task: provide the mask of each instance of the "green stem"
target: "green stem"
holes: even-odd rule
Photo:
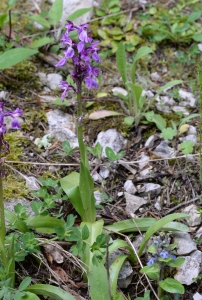
[[[1,258],[5,268],[7,264],[7,262],[5,250],[5,236],[6,232],[5,219],[4,209],[3,194],[3,188],[2,179],[0,176],[0,206],[1,220],[0,237],[0,244]],[[2,169],[2,166],[1,167]]]

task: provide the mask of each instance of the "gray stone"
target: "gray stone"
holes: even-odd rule
[[[152,148],[154,145],[155,136],[153,135],[149,137],[145,143],[145,147],[150,148]]]
[[[154,72],[150,74],[152,80],[157,81],[161,78],[161,77],[158,72]]]
[[[7,101],[9,99],[10,95],[10,93],[6,91],[0,91],[0,101]]]
[[[147,203],[147,202],[144,198],[138,197],[134,195],[128,194],[130,193],[125,192],[124,194],[126,201],[126,211],[130,217],[132,213],[133,214],[143,205]]]
[[[144,155],[140,158],[138,165],[139,163],[139,168],[141,169],[148,165],[149,160],[150,160],[148,156]]]
[[[202,300],[202,295],[197,292],[193,295],[193,300]],[[201,45],[202,45],[202,44],[201,43]]]
[[[145,96],[150,99],[154,97],[154,93],[149,90],[145,91],[147,90],[143,90],[142,92],[142,96],[143,96],[147,95]]]
[[[174,112],[182,112],[184,116],[188,116],[190,113],[189,112],[185,107],[181,106],[173,106],[172,109]]]
[[[103,148],[102,156],[105,157],[106,157],[105,149],[106,147],[110,147],[115,153],[117,153],[123,149],[125,148],[127,142],[122,136],[116,129],[108,129],[107,131],[103,132],[103,131],[98,134],[97,139],[95,143],[95,145],[99,142],[100,144]]]
[[[75,133],[76,129],[74,118],[70,115],[59,110],[52,110],[46,113],[46,114],[49,126],[49,129],[50,133],[54,135],[55,139],[60,141],[62,142],[66,140],[69,141],[71,147],[74,148],[78,146],[78,141],[77,137]]]
[[[138,180],[149,176],[151,175],[151,170],[148,168],[144,169],[143,170],[139,172],[140,178],[138,176]]]
[[[199,239],[202,244],[202,227],[200,227],[197,231],[195,237]]]
[[[119,273],[118,280],[118,284],[119,288],[127,288],[130,283],[131,283],[132,279],[133,270],[131,264],[126,260],[123,265]],[[119,250],[115,250],[114,252],[109,255],[109,265],[111,265],[123,252]]]
[[[197,138],[196,135],[190,134],[192,135],[188,135],[183,138],[183,141],[187,141],[188,140],[192,141],[194,144],[194,146],[197,142]]]
[[[66,21],[68,18],[68,16],[74,12],[79,9],[86,8],[92,8],[94,4],[94,0],[63,0],[63,12],[61,20],[61,24],[63,25]],[[76,19],[74,22],[75,25],[80,25],[89,22],[93,14],[93,10],[91,10],[91,11]]]
[[[198,44],[198,48],[202,53],[202,43],[200,43]]]
[[[144,237],[144,235],[138,235],[138,237],[137,235],[132,243],[137,253],[138,253],[139,248],[142,241]],[[146,250],[145,247],[142,254],[144,254]]]
[[[101,204],[102,200],[101,198],[101,194],[99,190],[95,190],[97,191],[94,191],[94,196],[96,200],[96,205],[97,205]]]
[[[185,100],[186,104],[182,106],[187,106],[187,105],[191,107],[196,107],[196,100],[193,94],[182,89],[179,89],[179,94],[181,98],[181,99]],[[182,105],[182,103],[179,104]]]
[[[152,195],[153,196],[158,196],[160,194],[161,190],[161,186],[158,184],[149,183],[145,183],[143,187],[138,190],[139,193],[141,193],[141,196],[148,196],[148,194]]]
[[[92,178],[94,182],[98,182],[101,183],[103,179],[96,171],[92,176]]]
[[[137,191],[137,190],[134,185],[132,181],[133,180],[127,180],[124,185],[124,188],[127,193],[134,195]]]
[[[60,74],[54,73],[47,74],[39,72],[38,75],[40,79],[43,84],[48,86],[51,89],[57,89],[55,88],[59,87],[59,85],[63,78]]]
[[[104,179],[108,178],[110,174],[110,172],[109,168],[105,166],[101,166],[99,171],[99,175]]]
[[[199,263],[200,265],[202,262],[202,252],[198,250],[197,250],[193,252],[192,252],[189,256],[197,260]]]
[[[37,191],[39,190],[41,186],[38,180],[33,176],[26,176],[26,186],[30,191],[35,190],[33,191]]]
[[[183,284],[190,285],[194,282],[193,278],[197,278],[200,272],[200,266],[199,262],[195,259],[189,256],[187,256],[186,258],[185,256],[185,261],[181,266],[176,268],[177,269],[177,273],[174,276],[174,278]]]
[[[187,132],[187,135],[197,135],[197,130],[195,126],[189,125],[189,128]]]
[[[154,207],[159,211],[161,211],[162,207],[162,200],[160,196],[157,198],[156,204],[155,202]]]
[[[173,232],[173,238],[174,236],[173,242],[178,244],[177,249],[177,254],[180,255],[186,255],[192,252],[193,251],[197,250],[196,243],[195,243],[187,232]]]
[[[164,158],[170,158],[175,157],[175,152],[173,148],[169,147],[165,141],[162,141],[155,149],[153,152],[154,155]]]
[[[10,199],[12,200],[7,201],[9,200],[4,201],[4,205],[5,209],[7,209],[13,212],[14,212],[14,206],[18,204],[18,203],[26,207],[27,211],[27,214],[30,216],[34,216],[35,214],[32,210],[30,206],[31,202],[31,201],[24,199]]]
[[[186,220],[189,226],[196,226],[200,224],[201,222],[201,216],[197,209],[197,206],[193,204],[192,204],[188,206],[184,209],[184,213],[185,213],[189,214],[190,218],[186,218]]]

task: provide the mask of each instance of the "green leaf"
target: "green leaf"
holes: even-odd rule
[[[30,285],[31,281],[31,277],[26,277],[20,284],[18,289],[20,290],[18,291],[23,291]]]
[[[198,42],[202,42],[202,33],[197,33],[193,35],[192,38],[194,41]]]
[[[141,243],[139,248],[138,255],[141,256],[143,252],[148,241],[153,234],[159,230],[162,229],[163,226],[175,219],[181,218],[185,218],[190,216],[184,213],[175,213],[164,217],[159,220],[153,225],[148,229]]]
[[[155,123],[158,129],[163,130],[166,126],[166,122],[164,118],[161,115],[157,114],[156,114],[152,111],[150,111],[144,114],[144,115],[147,120],[147,121]]]
[[[48,18],[51,25],[56,25],[60,20],[62,16],[63,8],[63,1],[61,0],[55,0],[52,5],[48,13]]]
[[[54,233],[55,232],[54,228],[59,226],[63,226],[65,223],[63,220],[57,219],[53,217],[47,216],[37,215],[39,216],[31,217],[25,221],[28,226],[30,226],[40,232],[50,233]]]
[[[93,112],[89,115],[89,119],[94,120],[98,120],[106,117],[115,116],[122,115],[124,114],[115,111],[105,110],[100,110],[102,111],[97,111]]]
[[[29,19],[38,23],[44,27],[45,29],[49,29],[51,25],[50,24],[46,19],[39,15],[30,15],[26,17],[30,18]]]
[[[5,210],[5,216],[7,220],[11,223],[12,227],[13,227],[19,230],[19,231],[24,233],[29,231],[29,229],[27,225],[26,226],[25,222],[20,219],[12,212],[6,209]]]
[[[85,240],[89,238],[89,230],[86,224],[82,229],[82,239]]]
[[[124,46],[122,42],[120,42],[118,46],[118,48],[116,54],[116,61],[117,67],[124,83],[125,85],[127,81],[127,77],[126,62],[126,54]]]
[[[194,142],[190,140],[186,140],[186,141],[180,144],[180,149],[181,149],[183,154],[187,155],[193,152],[193,148],[195,144],[194,143]]]
[[[8,14],[1,14],[0,17],[0,27],[1,29],[4,24],[8,16]]]
[[[178,257],[176,259],[172,259],[171,261],[167,263],[168,266],[173,267],[178,267],[182,265],[184,263],[185,259],[186,258]]]
[[[80,172],[79,189],[83,206],[85,214],[80,217],[82,217],[82,221],[91,222],[91,223],[95,222],[96,216],[95,202],[94,191],[94,182],[92,178],[90,173],[89,168],[86,167],[82,161],[81,160],[80,167]]]
[[[150,300],[150,290],[146,290],[144,294],[144,297],[138,297],[134,299],[136,300]]]
[[[83,15],[87,13],[92,10],[92,7],[88,8],[82,8],[77,10],[67,17],[68,20],[73,21]]]
[[[125,300],[125,298],[122,293],[120,293],[116,294],[113,298],[113,300]]]
[[[137,114],[139,110],[139,103],[141,95],[143,90],[141,86],[135,85],[135,84],[131,82],[128,82],[126,83],[127,85],[130,89],[132,93],[133,98],[133,102],[134,110],[135,114]]]
[[[166,140],[172,140],[174,136],[178,135],[177,134],[177,130],[174,129],[170,127],[166,128],[163,128],[161,135],[161,137],[162,137]]]
[[[109,160],[114,161],[116,160],[116,155],[114,151],[109,147],[106,147],[105,150],[106,155]]]
[[[33,55],[37,54],[38,52],[39,51],[30,49],[22,48],[15,48],[17,49],[12,49],[7,51],[0,55],[0,70],[8,68],[28,58]]]
[[[140,273],[145,273],[150,279],[154,280],[158,280],[159,278],[160,272],[160,268],[158,264],[154,264],[152,265],[143,267],[140,271]]]
[[[40,300],[40,298],[36,295],[34,293],[26,292],[25,295],[20,298],[22,300]]]
[[[172,278],[166,278],[165,280],[161,281],[159,281],[159,286],[164,290],[170,293],[183,294],[184,294],[184,286],[178,281]]]
[[[154,51],[150,48],[146,46],[139,48],[135,57],[133,63],[131,70],[131,79],[133,83],[135,83],[136,69],[136,64],[137,60],[138,60],[144,56]]]
[[[116,294],[117,286],[118,277],[120,270],[123,265],[123,264],[128,256],[123,254],[121,254],[121,255],[117,257],[115,261],[111,264],[110,269],[110,280],[111,292],[113,298]]]
[[[158,222],[156,219],[152,218],[135,218],[133,222],[132,218],[131,220],[127,220],[116,222],[114,224],[106,226],[104,227],[108,230],[111,230],[117,232],[125,233],[126,232],[131,232],[146,231],[151,227],[157,222]],[[176,222],[169,222],[169,223],[163,226],[162,229],[165,231],[181,231],[185,232],[188,231],[188,227],[182,223]],[[136,223],[137,225],[137,226],[135,225]]]
[[[124,123],[129,126],[132,126],[135,120],[135,117],[127,116],[129,117],[125,117],[124,119]]]
[[[26,291],[39,295],[50,297],[56,300],[75,300],[75,298],[69,293],[57,287],[51,285],[45,284],[36,284],[31,286],[27,288],[26,287]]]
[[[72,104],[69,100],[65,99],[64,100],[63,102],[61,98],[56,98],[53,102],[53,104],[57,105],[66,106],[71,106]]]
[[[201,12],[199,11],[197,12],[192,12],[188,17],[187,22],[193,22],[200,18],[201,16]]]
[[[36,40],[32,43],[31,48],[38,48],[43,46],[47,44],[50,44],[54,42],[54,38],[44,37],[45,38],[41,38]]]
[[[107,271],[103,264],[102,263],[98,263],[98,265],[92,265],[91,268],[90,273],[89,271],[88,281],[90,289],[90,293],[91,299],[100,300],[111,300],[108,288],[109,284],[108,283]]]

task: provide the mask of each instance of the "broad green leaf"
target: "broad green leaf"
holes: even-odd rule
[[[150,279],[154,280],[158,280],[160,275],[160,268],[158,264],[154,264],[152,265],[143,267],[140,271],[140,273],[145,273]]]
[[[114,150],[109,147],[106,147],[105,150],[106,155],[108,159],[112,161],[116,160],[116,155],[114,151],[112,151]]]
[[[135,120],[135,117],[127,116],[129,117],[125,117],[124,119],[124,123],[129,126],[132,126]]]
[[[28,226],[30,226],[40,232],[53,233],[55,232],[54,228],[59,226],[63,226],[65,223],[63,220],[57,219],[53,217],[47,216],[37,215],[39,216],[31,217],[25,221]]]
[[[139,48],[135,57],[133,63],[131,70],[131,79],[133,83],[135,83],[136,69],[136,64],[137,60],[138,60],[144,56],[154,51],[150,48],[146,46]]]
[[[54,38],[44,37],[45,38],[41,38],[36,40],[32,43],[31,48],[38,48],[43,46],[47,44],[50,44],[54,42]]]
[[[75,297],[74,297],[69,293],[63,290],[58,287],[52,286],[53,285],[43,284],[35,284],[25,289],[25,291],[27,291],[33,293],[37,295],[41,295],[46,297],[50,297],[56,300],[75,300]]]
[[[26,277],[20,284],[18,289],[20,290],[18,291],[23,291],[30,285],[31,281],[31,277]]]
[[[120,293],[116,294],[113,298],[113,300],[125,300],[125,298],[122,293]]]
[[[50,24],[47,20],[39,15],[30,15],[26,17],[30,18],[29,19],[38,23],[44,27],[45,29],[49,29],[51,25]]]
[[[131,247],[123,240],[119,239],[115,239],[112,244],[109,245],[108,249],[108,253],[110,254],[116,250],[124,247],[125,248],[130,252],[130,260],[134,260],[132,261],[136,262],[136,257],[135,259],[134,253]]]
[[[183,154],[187,155],[193,152],[193,148],[195,144],[194,143],[194,142],[190,140],[188,140],[184,141],[184,142],[180,144],[180,149],[181,149]]]
[[[89,115],[89,119],[96,120],[107,117],[114,116],[122,115],[124,114],[114,111],[106,110],[102,110],[100,111],[96,111],[92,113]]]
[[[20,298],[22,300],[40,300],[40,299],[36,294],[29,292],[25,292],[25,295]]]
[[[83,216],[85,213],[81,197],[79,189],[79,180],[80,176],[79,173],[75,172],[73,172],[71,173],[60,180],[61,185],[64,191],[68,196],[70,199],[73,206],[80,216]]]
[[[116,54],[116,61],[117,67],[124,83],[125,85],[127,81],[127,77],[126,62],[126,54],[124,46],[122,42],[120,42],[118,46],[118,48]]]
[[[48,13],[48,18],[51,25],[56,25],[60,20],[62,16],[63,8],[63,1],[61,0],[55,0],[52,5]]]
[[[146,231],[151,227],[157,222],[157,220],[153,218],[135,218],[133,222],[133,219],[129,220],[125,220],[117,222],[114,223],[114,224],[106,226],[104,227],[108,230],[111,230],[115,232],[119,232],[123,233],[127,232],[131,232]],[[182,223],[176,222],[169,222],[169,223],[163,226],[162,229],[165,231],[181,231],[185,232],[188,231],[188,227]],[[136,225],[137,223],[137,227]]]
[[[91,269],[88,276],[88,280],[90,291],[90,293],[91,299],[100,300],[111,300],[108,288],[109,284],[108,282],[107,271],[103,264],[99,262],[98,266],[94,265],[91,266]]]
[[[202,42],[202,33],[197,33],[193,35],[192,38],[194,41],[198,42]]]
[[[89,168],[86,167],[82,161],[81,160],[80,167],[79,187],[79,189],[81,198],[83,206],[84,212],[86,214],[81,215],[82,221],[91,222],[91,223],[95,222],[96,216],[95,202],[94,191],[94,182],[92,178],[90,173]]]
[[[139,256],[141,256],[143,252],[148,241],[152,235],[156,232],[161,229],[163,230],[163,226],[170,222],[174,220],[174,219],[183,218],[189,217],[190,216],[184,213],[175,213],[164,217],[159,220],[153,225],[148,229],[141,243],[138,253]]]
[[[14,213],[7,209],[5,209],[5,216],[7,220],[11,223],[12,227],[13,227],[19,230],[19,231],[24,233],[29,231],[29,229],[27,225],[26,226],[25,222],[18,218]]]
[[[92,7],[88,8],[82,8],[77,10],[67,17],[68,20],[73,21],[83,15],[87,13],[92,10]]]
[[[158,129],[163,130],[166,126],[166,122],[164,118],[161,115],[157,114],[156,114],[152,111],[150,111],[144,114],[144,115],[147,120],[147,121],[155,123]]]
[[[71,106],[72,104],[69,100],[65,99],[64,100],[63,102],[61,98],[56,98],[53,102],[53,104],[64,106]]]
[[[186,258],[178,257],[175,259],[174,259],[167,263],[167,265],[169,265],[171,267],[178,267],[182,265],[184,263],[185,259]]]
[[[132,93],[133,99],[133,105],[135,113],[136,114],[138,113],[139,107],[139,101],[143,90],[141,86],[135,85],[135,84],[131,82],[128,82],[126,83],[127,85],[130,89]]]
[[[17,49],[12,49],[7,51],[2,54],[0,54],[0,70],[8,68],[28,58],[33,55],[37,54],[39,52],[36,50],[29,49],[23,48],[15,48]]]
[[[184,294],[184,287],[180,282],[175,279],[171,278],[166,278],[165,280],[161,281],[159,281],[159,286],[164,290],[170,293],[183,294]]]
[[[1,14],[0,17],[0,29],[2,27],[8,17],[8,14]]]
[[[197,11],[193,12],[188,16],[187,22],[193,22],[200,18],[201,16],[201,12],[200,11],[196,12]]]
[[[174,129],[170,127],[166,128],[163,128],[161,135],[161,137],[162,137],[166,140],[172,140],[174,136],[178,135],[177,134],[177,130]]]
[[[121,268],[122,267],[124,262],[128,256],[123,254],[122,254],[116,258],[116,259],[111,265],[109,270],[110,274],[110,280],[111,292],[113,298],[116,295],[117,287],[118,276]]]

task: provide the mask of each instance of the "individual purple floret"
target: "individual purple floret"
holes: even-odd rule
[[[153,257],[151,257],[147,263],[147,266],[153,265],[155,263],[156,259]]]
[[[163,249],[160,253],[160,257],[164,259],[166,259],[170,256],[169,255],[168,251],[164,250]]]
[[[76,85],[76,89],[63,80],[60,85],[63,91],[62,96],[62,101],[64,101],[64,98],[67,97],[67,93],[69,90],[73,90],[78,93],[82,92],[81,91],[82,83],[85,83],[88,89],[94,88],[98,88],[97,79],[101,69],[91,65],[91,60],[92,60],[98,63],[101,62],[97,52],[99,49],[97,46],[100,41],[92,41],[91,33],[88,29],[88,24],[84,24],[79,26],[75,26],[71,21],[67,21],[66,27],[66,31],[60,40],[65,47],[64,54],[64,57],[55,65],[59,67],[65,65],[68,59],[72,60],[74,66],[74,70],[70,74]],[[77,31],[79,41],[77,43],[73,41],[69,36],[70,31]]]
[[[4,122],[4,117],[9,116],[13,118],[13,120],[11,124],[12,129],[16,129],[18,130],[20,129],[20,125],[16,117],[22,116],[23,112],[22,110],[18,108],[13,111],[4,112],[4,103],[2,102],[0,102],[0,141],[1,145],[0,148],[0,153],[3,152],[9,151],[9,145],[4,139],[4,135],[6,132],[6,125]],[[4,149],[2,149],[2,144],[4,147]]]

